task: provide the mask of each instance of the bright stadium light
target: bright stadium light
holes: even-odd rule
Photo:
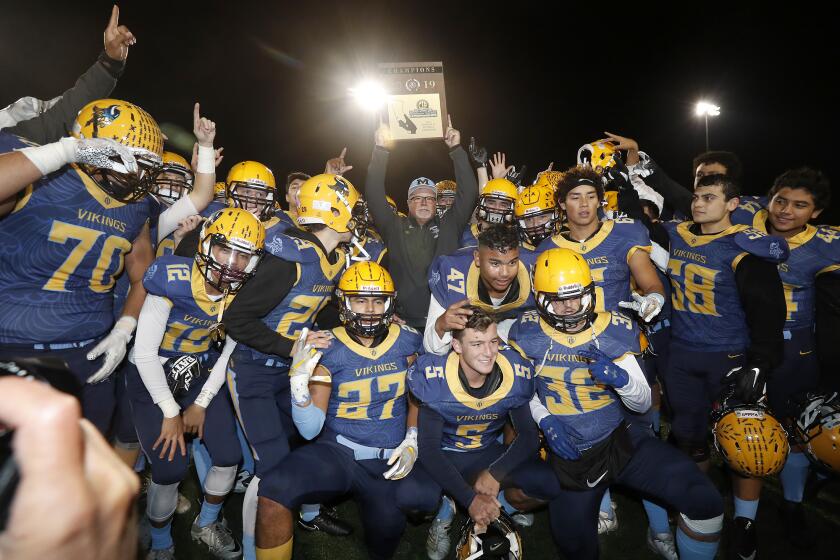
[[[384,88],[380,83],[371,80],[367,80],[348,90],[350,94],[363,109],[373,112],[378,110],[387,102],[387,94]]]
[[[707,101],[698,101],[695,107],[695,112],[696,116],[703,117],[705,122],[706,148],[707,153],[710,149],[709,130],[708,120],[710,116],[715,117],[720,115],[720,107]]]

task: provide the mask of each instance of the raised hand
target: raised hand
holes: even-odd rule
[[[485,166],[488,159],[488,153],[485,147],[477,145],[476,142],[475,137],[471,137],[468,150],[473,164],[476,168]]]
[[[518,187],[521,186],[522,181],[524,177],[527,166],[523,164],[518,172],[515,167],[511,167],[507,173],[506,178]]]
[[[374,135],[374,142],[377,147],[385,148],[388,149],[393,140],[391,134],[390,129],[387,123],[383,121],[380,121],[380,124],[377,128]]]
[[[112,13],[108,24],[104,31],[103,35],[104,49],[109,58],[116,60],[125,61],[128,54],[129,47],[136,44],[136,39],[132,32],[124,25],[119,25],[119,8],[115,4],[112,9]]]
[[[505,154],[501,152],[498,152],[490,159],[491,173],[493,179],[504,178],[514,167],[512,166],[506,166],[506,158]]]
[[[642,295],[635,292],[631,292],[632,302],[622,301],[618,303],[618,307],[630,309],[636,312],[644,321],[649,323],[661,310],[664,304],[664,298],[661,294],[654,292],[647,295]]]
[[[196,142],[193,147],[193,151],[191,161],[191,167],[193,172],[197,172],[198,162],[198,143]],[[218,167],[222,161],[224,156],[222,154],[224,147],[220,147],[215,150],[215,167]]]
[[[460,132],[452,126],[451,115],[448,115],[448,126],[445,132],[444,137],[444,141],[449,148],[452,149],[460,144]]]
[[[469,299],[465,299],[454,303],[448,307],[444,313],[436,320],[435,329],[439,336],[448,331],[457,330],[461,330],[465,328],[466,324],[473,312],[469,307],[470,303]]]
[[[342,175],[348,171],[353,169],[353,166],[346,165],[345,160],[347,149],[345,146],[339,156],[327,160],[324,173],[338,175]]]
[[[216,122],[200,116],[200,105],[197,101],[194,106],[194,126],[193,130],[199,145],[205,147],[212,147],[216,132]]]

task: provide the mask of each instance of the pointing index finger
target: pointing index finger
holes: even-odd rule
[[[201,117],[200,116],[200,105],[197,101],[194,105],[194,125],[198,125],[199,122]]]
[[[345,158],[347,150],[347,147],[344,147],[339,157],[339,158],[343,160]]]
[[[119,13],[119,7],[115,4],[112,9],[112,11],[108,25],[108,28],[111,29],[118,27]]]

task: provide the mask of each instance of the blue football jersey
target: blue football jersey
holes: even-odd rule
[[[172,357],[187,354],[204,354],[210,351],[213,340],[211,334],[212,328],[219,323],[221,313],[233,300],[233,293],[223,300],[214,301],[208,296],[204,277],[193,259],[175,256],[158,257],[147,270],[142,283],[148,293],[168,299],[172,306],[167,323],[167,327],[159,349],[159,356]]]
[[[779,273],[783,284],[787,306],[786,329],[795,330],[813,327],[815,319],[815,280],[818,275],[828,273],[837,273],[840,268],[840,232],[830,227],[806,225],[805,230],[787,240],[790,250],[790,255],[786,261],[778,265]],[[747,225],[766,234],[768,211],[761,207],[752,212],[753,206],[749,211],[744,211],[742,217],[749,216]]]
[[[332,330],[335,337],[329,348],[324,350],[319,365],[329,373],[332,383],[330,398],[326,418],[326,428],[360,444],[373,447],[393,448],[399,445],[405,436],[407,413],[406,376],[410,358],[422,350],[422,335],[410,327],[392,324],[386,337],[378,346],[370,348],[359,344],[350,337],[343,326]]]
[[[510,301],[495,307],[490,303],[482,301],[479,296],[480,270],[474,263],[474,247],[465,247],[449,255],[436,257],[429,269],[429,285],[432,295],[442,307],[446,308],[457,302],[468,298],[472,304],[494,314],[499,321],[516,317],[525,310],[533,309],[535,305],[531,289],[530,270],[535,261],[535,253],[520,248],[517,280],[510,288],[518,290],[518,294]]]
[[[297,339],[303,328],[312,328],[318,314],[328,303],[334,291],[335,286],[345,265],[345,256],[341,248],[336,249],[337,257],[335,263],[330,263],[327,255],[314,242],[284,234],[282,223],[266,231],[265,251],[284,260],[295,263],[297,268],[297,278],[295,284],[280,303],[262,319],[265,324],[280,335],[293,341]],[[242,344],[238,344],[234,354],[258,362],[264,362],[270,359],[290,363],[288,358],[265,354]]]
[[[529,402],[534,393],[533,367],[519,353],[507,347],[501,347],[496,362],[501,369],[501,384],[494,392],[483,398],[472,397],[464,388],[459,376],[459,356],[453,352],[443,356],[428,354],[421,355],[409,369],[408,374],[409,389],[416,398],[444,418],[442,448],[464,451],[480,451],[497,440],[509,416],[510,411]]]
[[[365,261],[372,261],[381,264],[384,258],[387,253],[387,249],[383,241],[375,237],[367,235],[361,243],[362,251],[354,244],[349,245],[350,256],[352,262]]]
[[[467,226],[462,234],[460,241],[460,247],[463,248],[470,247],[474,248],[478,246],[478,242],[477,238],[480,232],[478,223],[474,223]]]
[[[281,231],[287,229],[291,227],[296,228],[298,227],[295,216],[290,211],[279,209],[275,214],[275,216],[279,221],[282,225]]]
[[[160,257],[164,256],[173,255],[175,252],[174,231],[158,243],[156,249],[156,257]],[[210,203],[199,215],[205,218],[209,217],[216,211],[227,207],[224,203],[217,201],[211,201]],[[157,224],[155,224],[151,229],[153,243],[157,242]]]
[[[583,438],[582,448],[602,440],[613,431],[623,418],[620,398],[612,388],[596,383],[589,370],[587,361],[578,353],[595,345],[615,361],[629,354],[637,355],[641,353],[640,333],[634,321],[626,316],[617,312],[600,312],[590,327],[579,333],[569,334],[557,330],[541,319],[537,312],[533,311],[523,315],[511,328],[509,338],[511,345],[519,350],[535,365],[537,394],[550,413],[561,418],[577,430]]]
[[[571,241],[562,235],[558,234],[544,240],[537,248],[537,254],[553,248],[566,248],[574,251],[583,256],[589,265],[595,287],[596,303],[596,311],[618,310],[618,302],[631,300],[631,271],[629,265],[630,258],[639,250],[651,253],[652,247],[647,229],[639,223],[629,218],[619,218],[614,220],[604,220],[599,231],[589,239],[581,242]]]
[[[731,224],[737,224],[741,225],[754,226],[754,221],[756,214],[766,208],[768,200],[766,196],[741,196],[739,199],[739,205],[730,215]]]
[[[88,175],[73,164],[42,178],[21,192],[13,211],[0,221],[0,344],[27,344],[76,342],[98,337],[106,333],[113,325],[114,285],[124,266],[124,257],[152,214],[154,202],[149,196],[133,204],[124,204],[113,199],[100,189]],[[28,146],[20,138],[0,131],[0,154]]]
[[[736,268],[743,257],[751,254],[775,263],[783,262],[790,252],[785,240],[742,225],[734,225],[715,235],[695,235],[690,229],[692,222],[663,224],[669,234],[670,250],[668,273],[672,289],[672,338],[681,344],[698,351],[741,351],[749,345],[749,332],[735,277]]]

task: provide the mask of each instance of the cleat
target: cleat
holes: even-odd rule
[[[332,536],[347,536],[352,534],[353,530],[351,526],[334,515],[335,510],[332,510],[333,515],[330,514],[330,509],[322,507],[320,512],[312,521],[304,521],[302,518],[298,517],[298,525],[302,528],[308,531],[320,531]]]
[[[674,536],[670,532],[654,534],[649,528],[647,534],[647,544],[650,550],[660,557],[670,560],[680,560],[676,550],[675,540]]]
[[[245,470],[239,470],[237,474],[235,486],[233,491],[239,494],[244,493],[253,478],[253,474]]]
[[[754,560],[757,558],[756,537],[756,528],[755,521],[744,517],[735,517],[730,538],[730,545],[728,558],[732,560]]]
[[[534,515],[531,513],[516,511],[510,516],[512,521],[519,527],[531,527],[534,522]]]
[[[199,516],[196,516],[190,531],[192,540],[198,543],[202,543],[206,545],[212,555],[218,558],[227,559],[235,559],[242,556],[242,549],[225,523],[218,521],[204,527],[199,527],[198,522]]]
[[[611,501],[610,512],[608,513],[599,511],[598,516],[598,535],[605,534],[618,530],[618,521],[616,513],[617,508],[616,503]]]
[[[154,549],[149,551],[146,556],[146,560],[175,560],[174,547],[171,547],[166,549]]]
[[[812,549],[816,541],[816,535],[809,523],[802,503],[797,503],[783,500],[780,509],[780,515],[787,534],[788,539],[795,547],[805,550]]]
[[[426,543],[427,556],[431,560],[442,560],[447,557],[451,546],[451,539],[449,534],[449,530],[453,520],[445,521],[436,518],[430,527]]]

